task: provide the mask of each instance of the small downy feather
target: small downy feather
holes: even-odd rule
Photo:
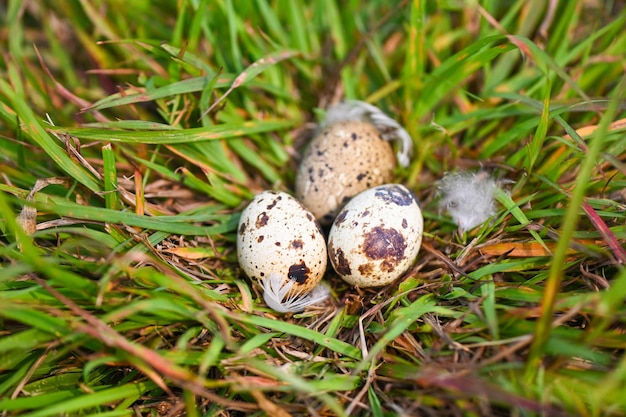
[[[266,278],[260,280],[260,284],[263,289],[263,297],[267,305],[274,310],[281,313],[293,312],[292,313],[303,311],[307,307],[322,302],[329,296],[330,292],[326,285],[318,284],[309,294],[288,295],[294,284],[293,280],[285,280],[284,277],[277,273],[272,273]]]
[[[398,162],[404,167],[408,167],[413,151],[413,142],[407,131],[396,121],[387,115],[380,109],[368,103],[356,100],[347,100],[328,109],[325,119],[321,124],[322,128],[341,121],[354,120],[361,120],[370,122],[381,132],[382,136],[385,140],[392,140],[396,139],[400,141],[400,149],[397,154]]]
[[[454,173],[448,173],[438,182],[438,189],[442,196],[439,205],[441,210],[447,210],[450,215],[458,226],[461,233],[482,224],[490,217],[495,214],[495,208],[494,193],[498,187],[497,182],[490,177],[486,172],[482,171],[477,173],[462,172]]]

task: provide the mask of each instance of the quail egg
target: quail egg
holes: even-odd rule
[[[345,120],[327,126],[312,140],[304,154],[296,175],[295,192],[298,199],[314,214],[316,219],[324,226],[330,225],[336,214],[347,201],[360,192],[372,187],[386,183],[392,179],[396,162],[391,144],[383,139],[380,132],[373,124],[363,120]]]
[[[242,212],[238,226],[237,241],[237,253],[239,264],[248,277],[261,281],[273,277],[274,282],[279,275],[292,296],[309,293],[323,277],[327,264],[327,251],[324,236],[313,215],[297,200],[285,192],[273,191],[263,191],[257,195]]]
[[[410,267],[416,258],[421,245],[423,229],[423,216],[413,193],[401,184],[385,184],[362,192],[350,200],[339,213],[332,225],[328,239],[328,251],[331,263],[336,272],[347,282],[358,287],[374,287],[386,285],[403,275]]]

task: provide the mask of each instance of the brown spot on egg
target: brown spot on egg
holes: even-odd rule
[[[324,236],[324,231],[319,223],[316,220],[315,224],[318,232],[319,232],[319,236]]]
[[[408,226],[408,223],[406,219],[407,218],[403,218],[402,222],[402,226],[405,230]]]
[[[379,266],[382,271],[388,273],[393,272],[396,266],[396,264],[388,260],[384,260]]]
[[[358,174],[356,178],[358,179],[356,180],[360,182],[362,180],[366,177],[366,174],[362,173],[361,173],[359,174]]]
[[[343,223],[348,213],[346,210],[344,210],[336,217],[335,221],[335,225],[339,225]]]
[[[242,222],[239,228],[239,234],[242,235],[245,233],[247,227],[247,223],[246,222]]]
[[[335,269],[337,273],[343,276],[351,275],[351,270],[349,262],[346,257],[342,249],[335,249],[331,242],[328,247],[329,255]]]
[[[261,212],[257,217],[256,222],[255,224],[257,228],[260,228],[266,225],[269,220],[269,218],[266,212]]]
[[[413,203],[414,199],[413,195],[407,190],[403,187],[396,185],[387,185],[376,190],[375,196],[381,199],[387,203],[392,203],[401,206],[407,206]]]
[[[304,261],[302,261],[298,264],[290,265],[288,276],[290,279],[295,281],[299,284],[304,284],[309,277],[311,271],[306,265]]]
[[[296,249],[301,249],[303,246],[303,241],[299,239],[298,239],[290,242],[290,247]]]
[[[264,237],[265,236],[261,235],[257,238],[257,242],[259,243],[263,241],[264,239]]]
[[[269,210],[276,206],[276,205],[282,198],[283,197],[279,196],[277,198],[272,201],[272,203],[267,206],[268,211]]]
[[[368,258],[396,264],[404,258],[404,252],[408,245],[400,232],[392,228],[388,229],[379,226],[374,228],[364,236],[363,244],[359,246],[363,252]]]
[[[372,265],[373,264],[361,264],[363,265],[359,265],[358,269],[360,274],[363,276],[367,276],[372,274],[374,269]]]

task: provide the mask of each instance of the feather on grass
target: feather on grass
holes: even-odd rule
[[[439,181],[438,189],[442,196],[439,203],[440,209],[447,211],[459,228],[461,233],[465,231],[470,230],[482,224],[490,217],[495,214],[495,204],[494,193],[498,186],[496,181],[491,178],[486,172],[482,171],[476,173],[464,172],[448,173]]]

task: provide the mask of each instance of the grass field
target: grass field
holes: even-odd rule
[[[9,0],[0,7],[0,416],[305,416],[626,416],[626,51],[626,10],[620,1],[517,0],[363,1],[304,0],[204,1]],[[329,271],[330,300],[296,314],[279,314],[266,307],[258,286],[242,274],[236,262],[235,233],[240,212],[255,194],[265,189],[292,190],[299,157],[328,106],[345,98],[371,102],[401,123],[412,136],[416,151],[408,168],[397,167],[394,180],[416,192],[424,214],[424,243],[413,268],[397,282],[379,289],[354,289]],[[449,172],[483,169],[501,183],[496,214],[480,227],[462,233],[438,204],[437,181]]]

